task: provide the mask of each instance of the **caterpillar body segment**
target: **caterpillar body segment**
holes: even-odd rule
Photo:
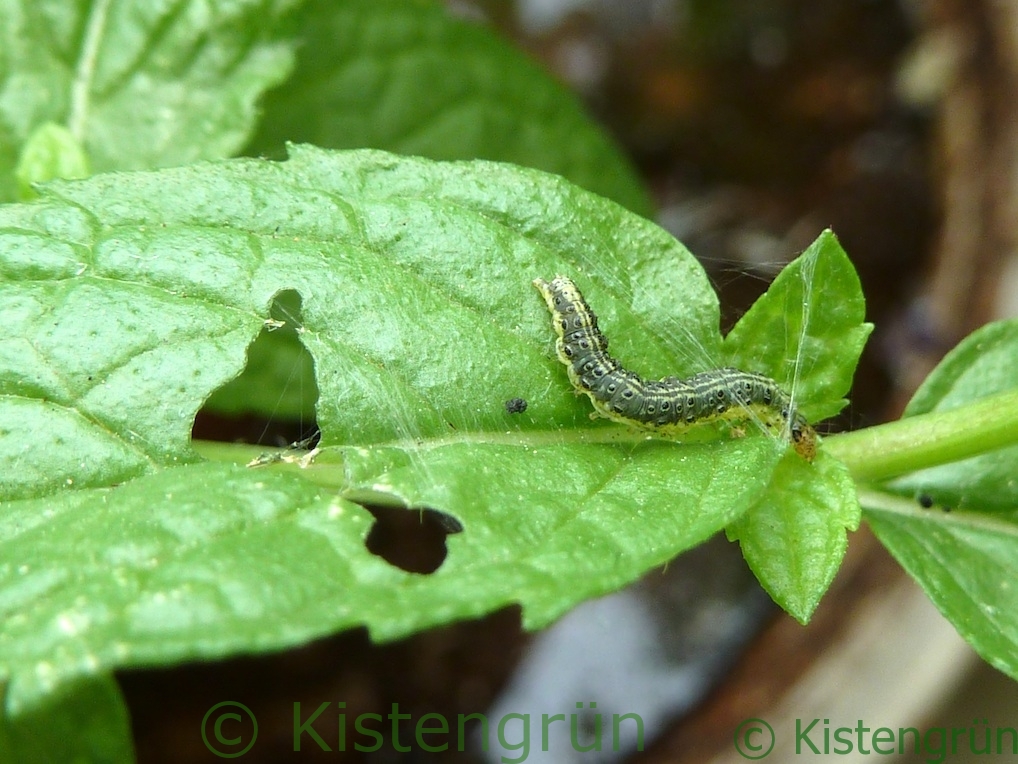
[[[536,278],[533,282],[545,300],[553,318],[556,335],[556,351],[575,388],[588,396],[598,414],[612,420],[668,436],[676,435],[701,422],[720,420],[741,421],[756,419],[770,429],[779,429],[800,456],[810,462],[816,457],[817,433],[795,408],[790,398],[775,381],[764,375],[727,367],[699,373],[685,379],[669,377],[658,380],[645,380],[638,374],[628,370],[608,353],[608,338],[599,330],[597,317],[574,282],[565,276],[557,276],[550,281]]]

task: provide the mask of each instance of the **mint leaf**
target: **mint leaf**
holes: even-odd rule
[[[14,199],[13,160],[33,132],[47,121],[64,125],[85,151],[94,171],[179,165],[201,159],[225,157],[237,151],[247,140],[254,125],[256,100],[265,89],[281,81],[290,67],[292,56],[289,46],[277,37],[281,16],[296,3],[292,0],[249,0],[212,4],[190,0],[169,4],[129,2],[37,2],[33,0],[0,0],[0,201]]]
[[[36,203],[0,207],[0,477],[6,503],[0,517],[0,674],[9,676],[7,708],[24,715],[78,678],[120,667],[281,648],[362,623],[380,640],[520,602],[527,627],[541,627],[583,599],[614,590],[734,522],[764,495],[788,444],[760,435],[698,443],[660,441],[589,416],[589,403],[575,395],[554,352],[551,319],[530,280],[566,272],[581,281],[619,355],[649,375],[688,374],[692,362],[677,337],[715,356],[721,348],[716,297],[696,260],[666,232],[617,205],[545,173],[487,162],[438,163],[375,152],[335,152],[295,146],[287,163],[241,160],[154,172],[112,174],[44,186]],[[193,416],[203,401],[244,366],[244,354],[279,294],[300,296],[298,337],[314,357],[323,450],[307,469],[280,465],[251,469],[200,460],[188,441]],[[446,563],[432,576],[405,574],[366,552],[363,541],[372,521],[358,502],[436,509],[457,518],[465,530],[449,539]],[[507,414],[505,400],[527,398],[525,414]]]
[[[1018,568],[1018,503],[1018,447],[1011,446],[916,472],[884,485],[885,492],[871,491],[864,498],[866,520],[902,566],[915,578],[945,616],[988,662],[1018,679],[1018,598],[1011,583]],[[1016,388],[1018,377],[1018,320],[991,323],[970,335],[945,357],[916,393],[906,409],[905,417],[932,412],[944,412]],[[935,506],[924,510],[916,499],[921,497]]]
[[[257,160],[57,184],[36,204],[1,208],[0,315],[9,331],[0,341],[0,379],[4,379],[3,421],[14,423],[0,437],[0,473],[11,482],[7,496],[29,496],[73,480],[76,486],[99,485],[160,465],[188,461],[190,424],[201,402],[242,368],[244,350],[267,318],[268,306],[279,291],[293,288],[303,297],[301,338],[316,360],[323,445],[440,437],[456,432],[504,431],[508,423],[503,401],[520,395],[537,404],[527,430],[588,421],[589,408],[563,383],[563,369],[550,354],[550,321],[530,281],[539,274],[598,272],[615,277],[614,287],[591,277],[592,294],[606,301],[631,281],[646,283],[644,304],[616,308],[620,346],[676,370],[678,354],[660,338],[638,332],[640,323],[684,325],[708,347],[718,342],[716,297],[697,262],[663,230],[554,177],[495,164],[443,165],[373,153],[336,154],[301,147],[285,165]],[[41,421],[49,439],[25,469],[25,438]],[[97,447],[111,456],[81,467],[81,454]],[[622,271],[617,256],[638,251],[641,259]],[[670,308],[682,292],[681,310]]]
[[[441,3],[398,0],[312,0],[298,12],[300,46],[296,70],[286,85],[268,94],[260,130],[249,152],[279,157],[286,141],[301,141],[331,148],[375,148],[438,159],[493,159],[551,171],[648,217],[652,208],[644,187],[624,155],[586,114],[574,94],[553,80],[537,63],[481,25],[452,17]]]
[[[853,482],[845,466],[821,451],[813,464],[808,464],[793,452],[786,453],[779,465],[765,494],[749,511],[726,529],[728,539],[739,542],[747,562],[764,588],[778,604],[801,623],[806,624],[839,569],[847,547],[846,531],[858,530],[860,509]]]
[[[658,442],[607,446],[572,444],[566,436],[562,444],[536,447],[524,437],[521,445],[455,443],[416,453],[407,448],[343,449],[344,469],[352,473],[348,496],[386,489],[384,499],[405,498],[410,506],[437,506],[456,515],[465,531],[448,539],[449,557],[436,573],[426,576],[402,572],[369,553],[363,543],[373,519],[366,510],[296,474],[210,463],[165,469],[113,488],[63,492],[49,498],[7,503],[0,525],[0,553],[7,563],[0,576],[3,603],[0,632],[5,668],[9,673],[8,707],[18,715],[43,701],[47,692],[82,675],[117,667],[158,664],[288,647],[345,628],[366,624],[376,640],[392,639],[429,626],[480,615],[516,602],[522,605],[528,628],[541,627],[584,599],[612,591],[714,533],[746,508],[772,466],[774,450],[763,439],[747,439],[731,448]],[[720,489],[722,475],[736,478]]]
[[[923,383],[905,410],[905,417],[931,412],[951,410],[967,403],[1018,388],[1018,319],[990,323],[969,336],[950,352]],[[978,456],[919,471],[895,481],[890,485],[895,492],[913,496],[924,492],[936,503],[954,508],[968,508],[985,512],[1008,512],[1018,506],[1018,446],[994,450]]]
[[[1014,582],[1018,573],[1018,512],[984,514],[972,512],[944,512],[938,509],[923,510],[916,502],[873,492],[862,497],[866,520],[880,540],[923,589],[937,607],[959,632],[987,662],[1018,680],[1018,593]]]
[[[833,232],[827,230],[804,253],[780,272],[766,292],[737,323],[725,339],[726,362],[733,366],[766,374],[779,382],[786,390],[794,391],[797,405],[812,423],[817,423],[838,413],[848,402],[843,398],[848,393],[860,355],[873,326],[865,321],[865,301],[857,273]]]
[[[787,266],[725,338],[724,348],[729,365],[764,373],[779,381],[791,393],[796,406],[814,423],[838,412],[848,402],[842,397],[849,391],[855,367],[873,325],[864,322],[865,303],[858,276],[832,231],[825,231],[801,256]],[[784,609],[805,624],[839,568],[847,546],[846,531],[857,530],[861,512],[853,484],[844,466],[825,455],[822,449],[812,466],[790,454],[785,457],[765,494],[747,515],[726,530],[730,540],[739,540],[744,556],[763,586]]]

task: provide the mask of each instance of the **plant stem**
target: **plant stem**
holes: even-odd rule
[[[846,464],[857,481],[866,482],[886,479],[917,470],[963,459],[1018,443],[1018,389],[985,398],[954,409],[918,415],[882,425],[824,438],[823,449]]]

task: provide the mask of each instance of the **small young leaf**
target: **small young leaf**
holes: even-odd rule
[[[779,465],[765,494],[749,511],[726,529],[728,539],[739,542],[745,558],[764,588],[781,607],[803,624],[807,623],[840,567],[847,545],[846,531],[855,531],[859,526],[860,510],[854,484],[844,466],[821,451],[812,466],[793,453],[787,453]]]
[[[826,231],[798,258],[786,267],[725,338],[724,347],[728,364],[769,374],[794,394],[794,403],[814,423],[842,410],[853,373],[872,325],[864,322],[865,304],[858,276],[832,231]],[[748,563],[774,600],[802,623],[807,622],[840,565],[847,544],[846,533],[858,528],[860,510],[853,484],[843,466],[822,454],[811,466],[790,455],[785,458],[768,489],[751,511],[727,530],[728,537],[739,542]]]
[[[836,415],[848,402],[843,398],[849,391],[859,357],[873,326],[865,321],[865,301],[857,273],[833,232],[828,230],[777,276],[765,294],[759,298],[727,335],[724,345],[727,364],[764,373],[795,392],[798,406],[812,423]],[[838,352],[830,352],[836,345]]]
[[[131,764],[135,761],[129,716],[117,683],[112,676],[102,673],[89,675],[62,688],[49,705],[9,719],[7,751],[3,748],[3,730],[0,729],[0,761],[22,764],[50,764],[54,762],[102,762],[106,764]],[[0,703],[0,717],[4,707]],[[49,664],[40,664],[40,670]],[[0,718],[0,728],[5,726]]]
[[[30,136],[23,149],[16,172],[20,195],[22,199],[34,198],[33,184],[60,178],[70,179],[87,177],[90,173],[87,158],[81,146],[66,128],[52,123],[44,123]]]

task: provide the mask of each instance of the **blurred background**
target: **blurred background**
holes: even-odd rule
[[[449,0],[450,14],[493,30],[533,57],[570,88],[625,151],[652,194],[657,220],[701,259],[720,293],[726,328],[738,319],[781,267],[827,227],[833,228],[861,274],[870,320],[876,325],[852,391],[852,405],[831,428],[844,429],[894,419],[932,366],[962,337],[989,320],[1018,314],[1018,3],[968,0]],[[292,751],[293,699],[346,701],[349,718],[365,712],[387,714],[393,701],[412,714],[540,712],[557,704],[596,699],[603,713],[639,712],[646,723],[647,750],[568,754],[568,743],[542,755],[535,740],[526,761],[738,762],[731,740],[739,721],[755,715],[784,730],[797,718],[832,717],[834,724],[920,727],[1013,724],[1018,706],[1016,684],[980,662],[864,528],[852,537],[847,562],[808,628],[779,613],[755,584],[736,547],[719,538],[654,572],[629,590],[582,606],[543,634],[523,634],[514,609],[375,647],[363,632],[348,633],[281,655],[204,666],[118,673],[133,715],[140,762],[213,760],[193,731],[193,710],[232,696],[259,699],[260,744],[244,761],[297,760]],[[439,516],[378,510],[368,547],[406,570],[427,573],[441,565],[447,529]],[[484,753],[475,732],[473,752],[432,754],[385,749],[369,754],[326,753],[306,745],[299,760],[387,762],[497,760],[522,754],[493,745]],[[335,739],[336,717],[315,723],[324,738]],[[780,743],[770,759],[785,760]]]

